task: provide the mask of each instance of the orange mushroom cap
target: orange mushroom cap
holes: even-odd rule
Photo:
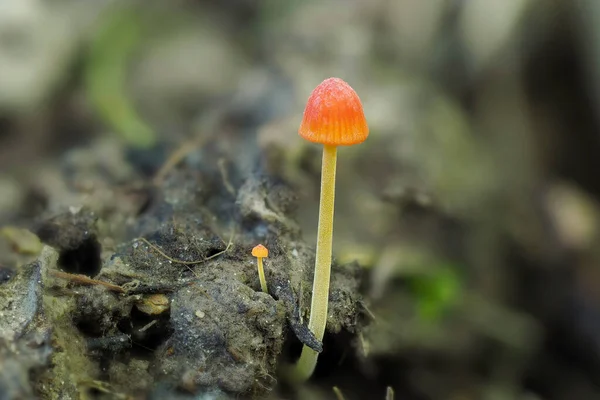
[[[261,244],[259,244],[252,249],[252,256],[260,258],[268,257],[268,249],[264,246]]]
[[[344,80],[337,78],[330,78],[325,80],[315,88],[308,99],[303,118],[299,130],[299,135],[309,141],[333,146],[361,144],[368,137],[369,129],[364,114],[361,102],[356,92]]]

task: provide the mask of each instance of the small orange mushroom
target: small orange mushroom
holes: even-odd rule
[[[324,145],[322,164],[322,173],[318,232],[310,317],[308,326],[318,340],[322,341],[326,327],[332,251],[332,244],[337,146],[347,146],[361,143],[367,139],[369,131],[361,102],[356,92],[344,81],[338,78],[329,78],[317,86],[310,95],[299,130],[299,135],[308,141]],[[304,345],[294,373],[294,379],[301,381],[308,379],[313,373],[319,353]]]
[[[263,292],[268,293],[268,289],[265,277],[263,265],[263,260],[261,259],[268,257],[268,249],[260,243],[252,249],[252,256],[257,257],[258,270],[259,278],[261,286]]]

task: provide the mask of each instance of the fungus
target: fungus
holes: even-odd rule
[[[259,278],[261,287],[263,292],[268,293],[268,290],[264,272],[263,263],[262,259],[268,257],[268,249],[260,243],[252,249],[252,256],[257,257],[258,271]]]
[[[299,131],[299,135],[310,142],[323,144],[322,172],[317,243],[310,316],[308,327],[318,340],[322,342],[327,321],[329,289],[331,266],[336,164],[338,146],[347,146],[361,143],[368,138],[369,131],[361,102],[356,92],[344,81],[338,78],[330,78],[325,80],[315,88],[308,99]],[[312,375],[319,354],[305,344],[293,374],[295,380],[304,381]]]

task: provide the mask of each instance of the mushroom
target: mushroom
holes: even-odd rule
[[[263,265],[263,260],[261,259],[268,257],[268,249],[260,243],[252,249],[252,256],[257,257],[258,271],[259,278],[261,287],[263,292],[268,293],[268,291]]]
[[[315,88],[308,99],[299,131],[301,137],[311,142],[323,144],[322,173],[317,244],[310,316],[308,327],[319,341],[323,340],[327,319],[330,276],[332,253],[332,243],[337,147],[358,144],[367,139],[369,131],[361,102],[356,92],[344,81],[338,78],[330,78],[325,80]],[[305,344],[293,374],[296,381],[304,381],[312,375],[319,354]]]

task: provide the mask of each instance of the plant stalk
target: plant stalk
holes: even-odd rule
[[[315,265],[310,315],[308,327],[318,340],[322,342],[326,326],[328,310],[329,289],[332,254],[332,243],[334,208],[337,147],[325,145],[323,153],[319,217]],[[304,344],[299,360],[296,365],[294,375],[295,381],[304,381],[311,377],[317,362],[318,353]]]
[[[257,257],[259,278],[261,287],[261,288],[264,293],[268,293],[268,290],[264,271],[263,264],[263,258],[261,257]]]

